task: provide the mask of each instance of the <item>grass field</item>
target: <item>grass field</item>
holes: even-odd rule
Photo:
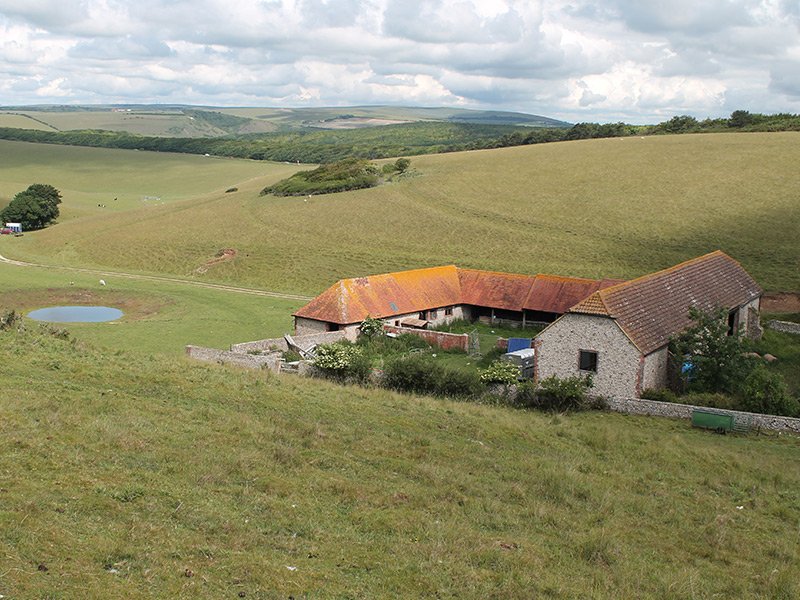
[[[69,221],[81,218],[76,229],[66,233],[70,238],[106,229],[103,218],[110,213],[140,209],[123,227],[135,227],[139,217],[157,212],[162,204],[188,199],[198,202],[209,193],[220,199],[225,190],[249,179],[277,181],[297,171],[298,166],[273,163],[189,155],[59,146],[5,141],[0,140],[0,205],[34,182],[49,183],[62,191],[60,227],[67,230]],[[38,237],[41,233],[28,234],[30,238]],[[202,225],[212,227],[213,221]]]
[[[408,597],[471,598],[796,598],[799,593],[800,551],[796,535],[800,522],[800,441],[797,437],[721,436],[690,429],[685,422],[597,413],[556,416],[412,397],[188,363],[184,360],[105,352],[29,329],[27,333],[0,332],[3,390],[0,405],[0,592],[6,598],[385,598]]]
[[[126,314],[121,320],[107,323],[73,323],[65,325],[75,336],[113,352],[122,350],[150,354],[180,354],[187,344],[224,348],[233,343],[279,336],[292,330],[291,313],[302,305],[303,301],[283,300],[200,288],[179,284],[106,277],[106,286],[100,286],[98,276],[70,272],[23,268],[0,264],[0,313],[13,309],[24,314],[38,308],[57,305],[105,305],[121,309]]]
[[[237,257],[208,271],[203,278],[308,294],[315,293],[343,277],[449,263],[461,266],[527,273],[545,272],[584,277],[634,277],[719,248],[738,259],[767,290],[800,290],[800,213],[794,169],[800,157],[799,133],[693,135],[595,140],[413,158],[411,176],[379,188],[304,199],[259,197],[258,190],[294,168],[290,165],[263,167],[257,163],[156,155],[140,158],[155,166],[141,170],[133,160],[124,180],[132,199],[126,211],[96,213],[84,219],[69,218],[81,206],[90,208],[97,194],[87,187],[73,198],[68,181],[86,149],[26,146],[29,159],[2,169],[0,191],[22,189],[34,178],[66,189],[64,223],[16,240],[0,240],[0,252],[15,258],[189,275],[222,248],[237,248]],[[135,199],[146,193],[167,195],[162,185],[170,186],[178,201],[167,206],[134,209]],[[99,171],[104,157],[123,162],[129,154],[95,149]],[[236,194],[224,194],[225,187],[257,174],[264,167],[270,174],[242,182]],[[169,171],[155,164],[184,164],[183,177],[167,178]],[[19,146],[3,144],[9,153]]]

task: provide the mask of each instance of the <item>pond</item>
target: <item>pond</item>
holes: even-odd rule
[[[27,316],[32,319],[40,321],[63,323],[72,322],[103,322],[112,321],[121,318],[124,314],[121,310],[114,308],[102,306],[58,306],[44,308],[32,311]]]

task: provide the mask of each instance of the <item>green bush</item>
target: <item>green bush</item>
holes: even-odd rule
[[[510,385],[516,383],[520,372],[518,366],[510,362],[500,360],[496,360],[480,373],[480,381],[485,384],[500,383],[498,384]]]
[[[339,342],[334,344],[318,346],[313,364],[331,377],[342,381],[350,379],[362,383],[368,381],[371,370],[371,362],[361,348],[347,342]]]
[[[545,410],[562,412],[572,410],[583,410],[588,408],[588,391],[592,386],[591,378],[576,376],[560,379],[555,376],[551,376],[540,382],[535,394],[534,407]]]
[[[384,369],[384,376],[383,385],[388,388],[405,392],[451,397],[475,397],[480,395],[484,389],[476,373],[471,371],[449,369],[436,362],[429,354],[412,354],[395,358],[387,363]]]
[[[374,187],[380,182],[380,175],[377,167],[367,160],[353,158],[323,165],[314,170],[298,172],[289,177],[263,189],[261,195],[271,194],[279,196],[297,196],[332,193]]]
[[[752,370],[745,380],[742,387],[742,399],[741,404],[744,410],[757,413],[791,416],[800,416],[800,406],[797,399],[790,396],[783,378],[779,373],[771,372],[764,365],[760,365]]]
[[[359,326],[359,334],[368,338],[374,338],[383,334],[384,321],[368,316]]]
[[[437,389],[437,382],[443,377],[443,367],[432,360],[431,356],[420,354],[414,354],[396,358],[388,362],[384,369],[384,386],[400,391],[424,394],[434,394]]]
[[[485,389],[481,382],[477,372],[458,369],[453,369],[443,368],[436,383],[436,394],[442,396],[464,398],[472,398],[480,396]]]
[[[656,389],[650,388],[646,388],[640,395],[641,398],[657,401],[674,403],[680,401],[674,392],[665,388]]]
[[[677,397],[675,401],[679,403],[697,406],[730,410],[745,410],[737,398],[728,394],[716,393],[693,392]]]
[[[522,408],[531,408],[537,406],[537,395],[536,397],[537,385],[532,381],[524,381],[517,384],[516,393],[513,398],[512,405]]]

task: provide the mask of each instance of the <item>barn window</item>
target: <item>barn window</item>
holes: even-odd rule
[[[451,316],[453,313],[453,307],[446,307],[445,310],[445,315],[447,316]]]
[[[427,320],[426,311],[420,311],[418,315],[418,318],[421,320]]]
[[[734,335],[738,329],[738,309],[734,309],[729,312],[727,321],[728,327],[727,335],[730,336]]]
[[[586,371],[597,372],[597,367],[598,353],[594,351],[580,350],[579,353],[579,369],[582,371]]]
[[[431,309],[429,312],[429,319],[436,319],[437,317],[438,312],[437,309]]]

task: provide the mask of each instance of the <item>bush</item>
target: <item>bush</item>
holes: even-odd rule
[[[536,397],[537,385],[531,381],[522,381],[517,386],[516,393],[513,398],[512,405],[522,408],[531,408],[536,406],[537,402],[537,395]]]
[[[648,388],[643,390],[640,396],[643,399],[647,399],[657,401],[673,403],[680,401],[675,393],[668,389],[664,388],[658,389]]]
[[[676,398],[676,402],[697,406],[730,410],[745,410],[742,406],[739,400],[735,397],[730,395],[719,393],[701,393],[690,393]]]
[[[332,193],[374,187],[380,183],[380,175],[377,167],[367,160],[351,158],[320,166],[316,169],[308,171],[300,171],[289,177],[263,189],[260,195],[273,194],[277,196],[297,196]]]
[[[588,391],[592,386],[591,377],[572,376],[561,380],[554,375],[541,381],[535,394],[534,406],[540,409],[561,412],[571,410],[582,410],[588,408]]]
[[[436,385],[436,394],[441,396],[452,397],[472,398],[480,396],[485,389],[478,375],[475,371],[469,371],[457,369],[450,369],[444,368],[440,374],[439,379]]]
[[[510,385],[516,383],[520,373],[518,366],[510,362],[500,360],[496,360],[480,373],[480,381],[485,384],[497,383],[506,385]]]
[[[432,360],[428,355],[415,354],[396,358],[387,363],[384,369],[384,385],[389,388],[401,391],[425,394],[432,394],[436,392],[438,382],[443,376],[443,367]]]
[[[780,415],[793,417],[800,415],[800,406],[795,398],[791,397],[782,376],[778,373],[769,371],[765,366],[759,365],[747,376],[742,387],[742,398],[741,405],[744,410],[757,413]]]
[[[313,360],[313,364],[327,374],[339,380],[351,379],[362,383],[368,381],[371,370],[371,362],[359,347],[345,342],[319,346],[316,351],[316,356]]]
[[[384,324],[382,320],[367,316],[367,318],[363,321],[359,327],[359,334],[368,338],[374,338],[383,334],[383,326]]]
[[[477,397],[483,392],[484,388],[475,372],[454,369],[448,369],[437,363],[428,354],[413,354],[392,359],[385,367],[383,385],[394,390],[412,393],[425,394],[449,397]]]

